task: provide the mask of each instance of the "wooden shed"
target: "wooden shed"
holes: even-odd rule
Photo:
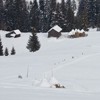
[[[10,32],[5,35],[5,37],[9,38],[13,37],[16,38],[21,36],[21,34],[20,30],[14,30]]]
[[[54,37],[59,38],[61,35],[62,28],[61,28],[57,25],[56,25],[48,31],[48,39],[50,37]]]

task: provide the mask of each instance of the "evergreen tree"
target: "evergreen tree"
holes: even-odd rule
[[[11,55],[15,55],[16,53],[16,52],[14,48],[15,47],[12,47],[11,54]]]
[[[45,28],[45,20],[46,22],[45,18],[46,20],[45,11],[45,1],[43,0],[39,0],[40,11],[40,15],[39,18],[40,16],[39,20],[40,19],[39,23],[40,31],[42,32],[46,31],[44,30]]]
[[[100,27],[100,0],[96,0],[96,25],[99,29]]]
[[[7,29],[5,30],[10,31],[15,29],[15,25],[16,13],[16,9],[14,3],[14,1],[12,0],[6,0],[5,5],[5,22],[6,20]]]
[[[50,28],[53,27],[56,23],[56,21],[55,21],[57,13],[56,12],[56,6],[57,8],[56,0],[51,0],[50,5]]]
[[[66,12],[67,14],[66,9],[65,0],[62,0],[61,3],[61,9],[62,13],[66,16]]]
[[[95,27],[96,25],[96,0],[88,0],[88,15],[89,23],[89,27]]]
[[[22,31],[26,31],[25,32],[30,30],[30,29],[29,14],[27,8],[25,0],[6,0],[5,5],[6,19],[7,28],[9,29],[6,29],[10,31],[11,30],[18,29]]]
[[[76,8],[76,4],[75,0],[72,0],[71,5],[73,11],[75,11],[77,7]]]
[[[3,15],[4,13],[3,2],[4,1],[0,0],[0,29],[3,29],[4,26],[3,25],[4,21],[3,23],[4,16]]]
[[[10,55],[9,54],[7,46],[5,49],[5,54],[4,52],[5,56],[6,56]]]
[[[15,0],[14,2],[16,9],[15,13],[16,11],[16,17],[15,21],[16,25],[16,29],[20,29],[22,31],[29,31],[30,29],[29,15],[29,12],[28,12],[25,0]]]
[[[0,0],[0,12],[3,8],[3,2],[4,1]]]
[[[1,36],[0,38],[0,56],[3,56],[3,47],[1,39]]]
[[[67,4],[67,18],[66,19],[67,23],[66,30],[67,32],[71,31],[74,27],[74,13],[71,7],[71,0],[68,0],[66,6]]]
[[[61,14],[60,17],[61,15],[60,20],[59,24],[61,25],[61,26],[63,30],[61,31],[65,31],[63,32],[67,31],[67,23],[68,25],[67,21],[68,22],[67,16],[68,14],[67,13],[68,9],[67,9],[69,5],[67,7],[66,4],[65,0],[62,0],[61,5],[61,9],[60,7],[61,11],[60,10]]]
[[[35,29],[34,29],[31,36],[30,37],[26,48],[29,49],[30,52],[34,52],[40,49],[40,44],[38,40],[38,38],[36,34]]]
[[[87,30],[88,26],[88,1],[86,0],[81,0],[79,6],[77,17],[77,24],[78,22],[77,27],[77,28]]]
[[[30,25],[29,12],[26,4],[26,0],[22,0],[23,8],[22,6],[23,11],[22,9],[22,16],[21,14],[22,18],[21,16],[22,25],[20,30],[22,30],[24,32],[29,32],[30,30]]]
[[[30,16],[31,28],[34,27],[37,31],[38,33],[39,31],[39,10],[37,0],[34,0],[33,4],[32,5],[31,11],[30,12]]]
[[[99,28],[100,30],[100,12],[97,16],[97,28]]]
[[[51,0],[51,3],[50,4],[52,12],[56,10],[56,2],[58,1],[54,0]]]
[[[57,20],[58,15],[58,12],[56,11],[54,12],[52,12],[50,16],[51,17],[50,22],[50,28],[58,24],[58,18]]]
[[[44,32],[47,32],[50,28],[50,22],[51,24],[50,20],[51,14],[50,16],[51,12],[50,14],[51,8],[50,6],[51,0],[47,0],[45,1],[44,12]]]
[[[52,13],[52,21],[51,19],[52,23],[51,21],[51,27],[53,27],[55,25],[59,25],[63,30],[64,32],[66,28],[66,14],[65,1],[63,0],[62,1],[61,3],[57,3],[56,5],[56,9],[55,12]]]
[[[31,0],[29,6],[29,11],[32,9],[33,3]]]

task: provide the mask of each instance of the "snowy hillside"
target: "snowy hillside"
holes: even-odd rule
[[[70,39],[66,37],[68,33],[63,33],[61,37],[59,39],[53,38],[47,38],[47,33],[39,33],[38,35],[41,46],[40,50],[34,53],[30,53],[26,48],[30,33],[22,33],[20,38],[5,38],[6,31],[0,31],[1,39],[2,39],[2,43],[4,47],[8,47],[9,53],[10,53],[12,46],[14,46],[16,51],[16,55],[12,56],[10,55],[6,57],[1,55],[0,60],[0,100],[53,100],[84,100],[95,100],[93,99],[99,100],[100,98],[100,59],[100,32],[96,32],[95,30],[89,30],[91,31],[87,32],[88,36],[83,38]],[[63,89],[50,88],[51,83],[59,83],[65,86],[65,88]],[[17,77],[22,76],[22,79]]]

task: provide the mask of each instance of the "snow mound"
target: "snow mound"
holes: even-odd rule
[[[52,85],[53,84],[59,84],[58,80],[54,77],[53,76],[50,80],[50,84]]]
[[[40,84],[40,80],[35,79],[33,82],[34,87],[35,86],[38,86]]]
[[[34,81],[33,85],[36,86],[44,88],[66,88],[64,86],[60,84],[56,78],[52,77],[50,78],[52,79],[48,80],[45,78],[44,77],[41,81],[35,80]]]
[[[43,78],[40,83],[40,87],[49,88],[50,86],[50,84],[46,78]]]
[[[53,76],[50,80],[50,82],[51,86],[49,87],[54,88],[65,88],[62,84],[61,85],[59,81],[58,83],[58,80],[54,77]]]
[[[75,29],[74,31],[74,29],[67,34],[69,35],[75,35],[75,33],[79,32],[77,33],[81,33],[86,32],[82,29],[83,30]]]

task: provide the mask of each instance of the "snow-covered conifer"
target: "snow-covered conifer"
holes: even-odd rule
[[[6,46],[4,55],[7,56],[9,55],[8,48]]]
[[[36,31],[35,33],[33,29],[32,35],[29,37],[29,40],[27,46],[27,50],[28,48],[30,52],[34,52],[40,49],[40,44],[38,40],[38,38],[36,34]]]
[[[12,46],[11,55],[15,55],[16,53],[14,46],[13,48]]]
[[[1,39],[1,36],[0,38],[0,56],[3,56],[3,47]]]
[[[38,33],[39,31],[39,10],[37,0],[34,0],[33,4],[32,2],[32,7],[30,11],[30,19],[31,27],[34,27],[37,31]]]

